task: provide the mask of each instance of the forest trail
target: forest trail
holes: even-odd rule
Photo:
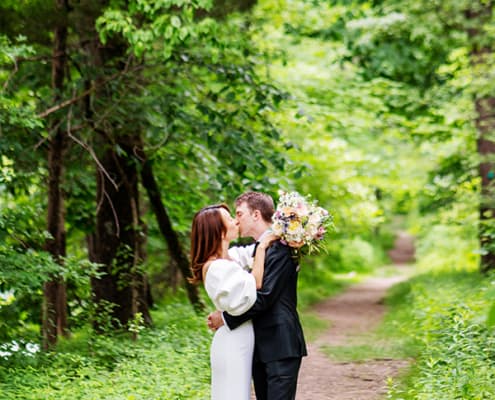
[[[391,258],[396,264],[396,274],[391,277],[374,277],[351,287],[342,294],[322,302],[315,306],[313,310],[320,318],[330,321],[330,328],[313,342],[308,344],[308,356],[304,357],[299,377],[297,396],[297,400],[376,400],[384,397],[387,390],[387,378],[396,376],[400,371],[408,365],[408,361],[389,359],[375,359],[362,362],[340,362],[332,361],[323,351],[324,346],[347,345],[353,337],[360,336],[373,330],[380,322],[385,312],[385,307],[382,301],[388,288],[399,282],[407,279],[407,267],[400,265],[413,260],[414,256],[414,245],[411,237],[402,232],[398,234],[394,249],[390,253]]]

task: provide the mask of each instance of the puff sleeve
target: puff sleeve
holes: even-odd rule
[[[244,269],[249,271],[252,267],[254,262],[254,258],[253,256],[255,248],[254,244],[244,246],[236,246],[229,248],[228,252],[230,257],[240,265]]]
[[[236,262],[220,259],[212,262],[207,271],[205,281],[205,288],[208,295],[218,310],[227,311],[230,315],[241,315],[251,308],[256,300],[256,284],[254,276],[241,268]]]

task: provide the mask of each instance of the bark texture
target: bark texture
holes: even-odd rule
[[[66,252],[65,211],[62,183],[64,170],[64,154],[67,143],[67,133],[62,126],[62,117],[57,117],[50,124],[54,133],[50,139],[48,155],[48,168],[49,172],[48,187],[48,198],[47,225],[51,238],[46,241],[45,248],[53,257],[56,262],[62,263]],[[42,326],[43,348],[48,349],[56,344],[58,335],[68,335],[67,318],[67,304],[66,287],[61,277],[54,276],[51,280],[45,283],[43,289],[43,307]],[[67,0],[56,0],[56,9],[59,14],[54,31],[54,39],[52,63],[52,86],[54,94],[53,99],[55,104],[59,101],[64,88],[65,73],[67,62],[66,52],[68,31],[67,21],[68,5]]]
[[[116,37],[111,39],[103,46],[95,29],[96,21],[107,2],[95,2],[88,0],[80,0],[75,11],[75,25],[85,54],[86,88],[95,88],[83,100],[84,114],[94,134],[93,148],[97,161],[96,229],[89,241],[90,260],[100,264],[99,272],[103,275],[91,280],[93,300],[96,306],[94,325],[97,330],[102,331],[110,325],[114,327],[124,327],[141,312],[146,324],[152,323],[147,300],[147,279],[140,269],[145,254],[144,249],[145,228],[140,218],[139,193],[137,163],[134,153],[136,134],[129,133],[126,125],[122,125],[117,116],[115,93],[120,87],[120,82],[108,78],[125,75],[126,45]]]
[[[480,268],[483,273],[495,269],[495,247],[493,241],[493,231],[495,231],[495,211],[494,188],[495,166],[493,159],[495,155],[495,97],[483,97],[475,96],[475,107],[477,114],[475,122],[478,131],[477,148],[480,159],[479,168],[479,173],[481,180],[481,193],[479,213],[480,219],[479,239],[482,250],[481,263]],[[476,1],[472,3],[471,7],[466,13],[468,24],[467,32],[471,40],[471,55],[472,63],[475,67],[486,63],[488,57],[493,51],[491,43],[487,42],[484,33],[483,25],[491,19],[493,3],[491,1],[485,2]]]

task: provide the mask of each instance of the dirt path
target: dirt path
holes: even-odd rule
[[[372,278],[360,284],[351,287],[345,293],[318,304],[314,310],[320,318],[330,321],[331,325],[330,329],[313,342],[308,344],[308,350],[309,356],[304,358],[300,372],[297,395],[297,400],[374,400],[382,398],[386,392],[387,377],[393,377],[403,368],[407,365],[407,361],[399,360],[379,359],[363,362],[332,362],[321,350],[322,346],[329,345],[343,345],[353,337],[370,331],[378,325],[385,312],[385,308],[381,301],[385,295],[388,288],[406,278],[403,266],[397,266],[397,276],[385,278]],[[398,237],[393,253],[395,260],[398,264],[411,260],[415,253],[410,251],[412,239],[401,233]]]

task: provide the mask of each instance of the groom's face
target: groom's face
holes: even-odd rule
[[[236,218],[239,224],[239,233],[241,237],[247,237],[253,235],[253,227],[256,223],[256,219],[254,218],[254,214],[252,210],[250,210],[246,202],[243,202],[236,207]]]

